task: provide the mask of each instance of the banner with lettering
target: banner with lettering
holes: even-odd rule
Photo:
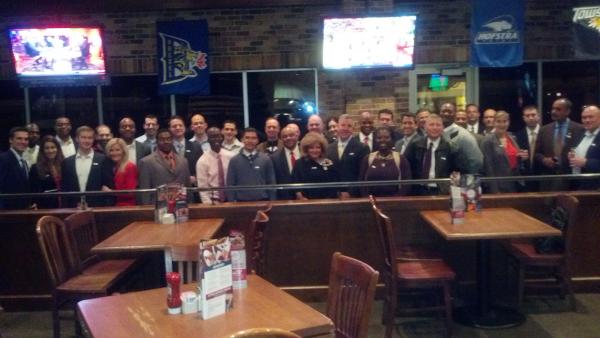
[[[471,55],[470,62],[473,67],[511,67],[521,65],[523,61],[523,43],[524,9],[523,0],[472,0],[471,41]]]
[[[598,6],[573,8],[573,20],[574,47],[575,57],[588,59],[593,58],[597,59],[600,55],[600,5]]]
[[[158,87],[160,95],[180,94],[197,95],[210,95],[210,75],[208,63],[208,29],[206,20],[195,20],[193,21],[181,21],[157,22]]]

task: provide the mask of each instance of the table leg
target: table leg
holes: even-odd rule
[[[469,308],[469,307],[462,308],[455,311],[455,320],[463,325],[481,328],[497,329],[513,327],[522,324],[525,320],[524,315],[513,309],[495,306],[491,305],[491,295],[492,291],[491,284],[491,259],[490,248],[491,240],[478,240],[477,247],[477,300],[476,307]]]

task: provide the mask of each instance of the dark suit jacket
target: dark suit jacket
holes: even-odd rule
[[[508,158],[506,155],[505,148],[501,145],[500,141],[496,135],[492,133],[485,136],[481,144],[481,148],[484,158],[484,170],[485,176],[492,177],[515,176],[520,174],[519,166],[514,170],[510,169]],[[491,193],[508,192],[514,192],[518,191],[519,186],[516,181],[491,181],[486,183]],[[517,141],[510,135],[507,137],[512,141],[514,146],[519,147]]]
[[[600,133],[598,133],[591,144],[586,153],[586,165],[582,168],[581,173],[600,173]],[[586,180],[576,181],[576,186],[578,190],[596,190],[600,188],[600,180],[596,179],[590,179]]]
[[[286,184],[293,183],[293,181],[289,166],[287,161],[285,149],[282,148],[270,155],[273,165],[277,184]],[[295,191],[290,189],[291,190],[277,190],[277,199],[295,199]],[[299,160],[299,158],[295,160]]]
[[[191,142],[186,139],[185,142],[185,153],[184,157],[188,163],[188,170],[191,176],[196,176],[196,164],[199,158],[202,156],[203,152],[202,147],[199,143],[195,142]]]
[[[521,129],[516,132],[515,132],[514,136],[519,148],[527,150],[529,152],[530,156],[535,157],[535,154],[532,154],[531,151],[529,144],[529,139],[527,131],[527,127],[526,127],[522,129]],[[526,175],[530,175],[533,174],[533,171],[529,161],[525,161],[524,170],[522,174]]]
[[[364,144],[359,141],[356,137],[352,137],[346,146],[341,161],[338,155],[338,144],[339,140],[332,143],[327,147],[326,157],[334,162],[334,164],[338,170],[339,176],[339,181],[345,182],[346,181],[358,181],[360,172],[361,162],[364,157],[369,154],[369,148]],[[349,192],[356,197],[360,196],[360,191],[357,189],[350,189]],[[342,191],[346,191],[346,189],[341,189]]]
[[[542,127],[536,140],[535,159],[535,172],[542,174],[566,174],[571,173],[571,169],[569,165],[568,156],[568,152],[579,144],[585,131],[582,125],[573,121],[569,121],[568,129],[564,139],[564,144],[560,158],[560,166],[552,169],[546,167],[541,163],[544,157],[554,157],[554,133],[556,122],[553,122]]]
[[[267,151],[268,142],[266,141],[263,142],[257,145],[257,150],[268,155],[270,155],[269,151]],[[277,144],[277,150],[280,150],[284,148],[284,147],[283,143],[281,139],[278,139]]]
[[[457,164],[457,153],[456,148],[449,143],[444,137],[440,137],[440,142],[434,154],[435,160],[435,178],[448,178],[453,171],[461,171]],[[424,137],[410,143],[404,154],[404,155],[410,164],[412,176],[415,179],[421,179],[423,176],[423,161],[427,152],[428,138]],[[440,193],[445,193],[449,190],[447,186],[438,185],[440,189]]]
[[[31,192],[41,193],[44,192],[57,192],[59,187],[57,187],[56,182],[53,177],[49,174],[44,175],[40,176],[37,169],[37,164],[34,164],[30,170],[29,176],[30,188]],[[56,208],[60,207],[59,200],[57,197],[36,197],[34,201],[39,209],[49,209]]]
[[[28,178],[21,166],[18,160],[12,151],[8,150],[0,155],[0,193],[4,193],[8,194],[13,193],[26,193],[30,192]],[[30,199],[17,198],[19,199],[8,199],[0,200],[0,209],[24,209],[29,207],[30,203]]]
[[[136,152],[136,165],[143,158],[151,153],[151,149],[149,145],[138,141],[133,141],[135,142]]]
[[[67,192],[80,191],[78,178],[76,170],[75,160],[77,155],[72,155],[64,160],[62,164],[62,172],[61,191]],[[105,157],[104,155],[94,152],[92,163],[86,186],[85,191],[100,191],[102,186],[108,182],[103,182],[102,167]],[[106,198],[102,197],[86,197],[86,201],[89,206],[106,206]],[[70,207],[76,207],[80,199],[76,197],[69,198],[65,198],[64,201],[63,206]]]

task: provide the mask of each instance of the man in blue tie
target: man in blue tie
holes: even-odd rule
[[[585,130],[582,125],[569,119],[572,105],[571,101],[567,98],[563,98],[553,101],[551,115],[553,122],[542,127],[536,140],[534,160],[537,173],[544,175],[553,175],[570,174],[571,170],[568,159],[568,154],[570,149],[578,145],[581,140]],[[550,181],[544,181],[540,182],[540,190],[545,191],[557,191],[568,190],[569,186],[569,182],[564,179],[557,179]]]
[[[9,133],[9,137],[10,149],[0,155],[0,193],[4,194],[25,193],[29,193],[28,172],[28,166],[26,161],[22,158],[23,152],[28,148],[28,142],[29,134],[27,129],[23,127],[13,127]],[[30,203],[29,199],[18,198],[16,199],[8,199],[0,200],[0,209],[24,209],[29,207]]]

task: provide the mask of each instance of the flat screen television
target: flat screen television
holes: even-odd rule
[[[106,77],[105,54],[101,31],[100,27],[39,27],[37,28],[19,28],[9,29],[9,36],[11,44],[16,74],[22,82],[29,83],[51,84],[55,82],[71,82],[70,85],[89,85],[98,82],[104,82]]]
[[[350,18],[326,18],[324,22],[323,35],[323,67],[327,69],[341,69],[379,67],[390,67],[409,68],[414,66],[414,53],[416,16],[412,15],[405,16]]]

